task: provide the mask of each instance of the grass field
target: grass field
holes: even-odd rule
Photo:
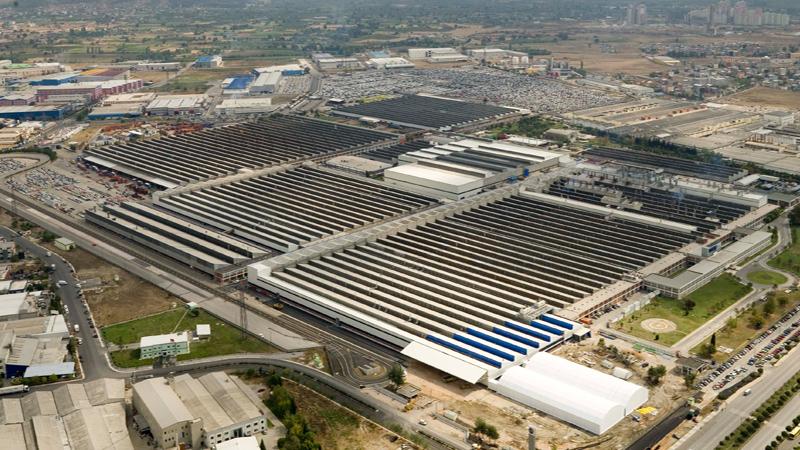
[[[792,230],[792,244],[783,251],[776,257],[769,261],[770,266],[790,272],[800,276],[800,228],[794,227]]]
[[[772,271],[764,270],[750,272],[747,277],[749,281],[757,284],[768,285],[780,285],[786,282],[787,278],[780,273]]]
[[[192,342],[190,346],[191,353],[178,356],[178,360],[195,359],[237,353],[271,353],[277,350],[268,344],[251,336],[242,339],[241,332],[235,327],[220,320],[204,311],[200,311],[198,316],[184,315],[186,309],[181,308],[143,318],[106,327],[102,329],[103,336],[109,342],[119,345],[137,343],[142,336],[170,333],[174,331],[193,330],[197,324],[211,324],[211,336],[208,340]],[[137,367],[151,364],[153,360],[139,360],[139,349],[128,349],[110,352],[112,360],[118,367]]]
[[[769,106],[796,109],[800,108],[800,93],[785,90],[759,86],[746,90],[725,98],[725,102],[735,104],[749,106]]]
[[[645,339],[656,341],[667,346],[671,346],[750,292],[752,288],[741,284],[733,276],[726,273],[716,278],[687,297],[695,301],[695,306],[687,316],[683,310],[683,300],[658,297],[642,309],[632,314],[616,324],[617,328],[629,334]],[[677,327],[677,331],[656,335],[649,331],[644,330],[641,326],[641,321],[653,318],[659,318],[669,320],[675,323]]]
[[[758,332],[750,324],[749,319],[755,314],[760,312],[762,308],[756,307],[755,309],[751,308],[741,314],[734,320],[729,322],[720,331],[716,333],[716,341],[718,350],[723,347],[731,349],[733,354],[747,343]],[[783,297],[789,301],[782,305],[780,301],[776,301],[776,310],[771,316],[767,317],[762,330],[769,327],[773,321],[775,321],[800,302],[800,292],[796,291],[789,294],[782,293],[776,294],[776,299]],[[721,362],[729,358],[731,354],[719,351],[712,356],[714,360]],[[692,348],[691,352],[695,354],[699,354],[702,346],[709,342],[710,338]]]
[[[156,89],[160,92],[171,92],[180,94],[203,93],[209,88],[209,83],[223,80],[233,75],[244,74],[249,70],[238,67],[226,67],[228,68],[210,69],[190,69],[179,76],[172,79],[165,84]]]

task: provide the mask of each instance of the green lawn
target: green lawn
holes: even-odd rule
[[[687,316],[683,308],[683,300],[660,297],[655,298],[651,303],[640,310],[626,317],[615,325],[620,330],[635,336],[657,342],[667,346],[671,346],[750,292],[753,289],[742,284],[732,275],[726,273],[721,275],[688,296],[695,302],[695,306]],[[643,329],[640,325],[642,321],[651,318],[660,318],[670,320],[678,326],[676,331],[657,335]]]
[[[770,266],[790,272],[800,276],[800,227],[792,227],[792,244],[783,251],[776,257],[769,261]]]
[[[762,306],[758,305],[754,308],[751,308],[743,312],[734,320],[729,320],[727,324],[716,333],[716,338],[717,348],[724,347],[732,349],[732,353],[728,354],[721,352],[716,352],[713,357],[716,361],[721,362],[727,359],[734,353],[743,347],[759,331],[751,327],[749,320],[754,314],[762,314]],[[800,292],[796,291],[787,295],[783,292],[775,294],[776,298],[776,311],[771,315],[765,318],[765,323],[761,330],[769,328],[774,321],[778,319],[800,302]],[[709,342],[710,338],[699,344],[690,351],[696,355],[700,353],[703,345]],[[779,300],[781,297],[786,299],[785,303]]]
[[[787,278],[783,275],[777,272],[765,270],[750,272],[747,277],[749,281],[757,284],[766,285],[780,285],[787,282]]]
[[[270,353],[278,350],[266,343],[251,336],[242,339],[241,333],[239,329],[203,311],[195,317],[188,314],[183,318],[185,310],[181,308],[156,315],[144,318],[109,326],[102,329],[103,336],[108,341],[119,345],[137,343],[142,336],[171,333],[180,320],[180,324],[176,331],[189,330],[194,330],[197,324],[211,324],[211,337],[203,341],[193,341],[190,346],[191,352],[185,355],[178,355],[178,360],[184,360],[202,358],[237,353]],[[119,367],[137,367],[151,364],[153,360],[139,360],[139,349],[110,352],[111,360]]]

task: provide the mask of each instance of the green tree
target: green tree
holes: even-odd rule
[[[270,393],[269,397],[265,402],[265,404],[279,419],[284,420],[285,417],[295,414],[296,410],[295,402],[287,390],[282,386],[275,386]]]
[[[684,311],[684,315],[688,316],[691,311],[693,310],[696,305],[696,302],[690,298],[686,298],[682,303],[682,307]]]
[[[760,329],[762,328],[764,324],[764,319],[762,315],[757,312],[753,312],[751,316],[749,317],[748,322],[751,327],[755,329]]]
[[[660,384],[663,377],[667,373],[665,365],[657,365],[659,366],[650,367],[647,372],[646,380],[650,385],[654,386]]]
[[[765,316],[769,316],[773,314],[775,311],[776,307],[774,298],[771,296],[766,299],[764,304],[763,305],[762,309]]]
[[[479,417],[475,421],[473,429],[473,433],[485,436],[491,439],[495,440],[499,438],[499,433],[494,425],[488,424],[484,419]]]
[[[41,240],[46,243],[49,243],[54,241],[55,240],[57,236],[49,230],[45,230],[42,234],[41,236]]]
[[[684,378],[684,383],[687,388],[692,388],[695,382],[696,378],[696,373],[692,371],[685,373]]]
[[[387,375],[390,382],[393,384],[395,389],[404,384],[405,382],[405,370],[398,364],[394,364],[390,369]]]

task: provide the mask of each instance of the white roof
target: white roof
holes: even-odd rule
[[[404,355],[447,373],[465,381],[475,384],[486,375],[487,370],[469,362],[465,359],[461,359],[446,353],[435,347],[426,345],[420,342],[413,341],[400,352]]]
[[[198,324],[196,327],[196,334],[199,336],[209,336],[211,333],[211,329],[210,324]]]
[[[180,422],[184,422],[193,420],[193,416],[164,378],[154,378],[134,384],[134,392],[141,400],[143,404],[138,407],[146,407],[156,422],[155,424],[148,424],[152,427],[157,427],[163,429]]]
[[[216,445],[216,450],[259,450],[259,444],[257,439],[253,436],[249,436],[245,437],[237,438],[226,441],[221,442]]]
[[[525,367],[516,366],[506,370],[500,379],[490,383],[490,387],[513,399],[597,434],[603,433],[647,401],[649,392],[643,387],[547,353],[539,352],[532,357]]]
[[[188,336],[184,331],[179,333],[174,333],[161,335],[145,336],[140,339],[140,347],[147,347],[166,344],[173,342],[188,341]]]
[[[7,316],[19,314],[26,304],[27,293],[25,292],[1,295],[0,296],[0,316]]]
[[[452,186],[460,186],[482,180],[484,177],[476,176],[449,170],[444,168],[415,164],[411,164],[401,165],[385,171],[385,176],[392,176],[396,174],[402,174],[414,178],[429,179]]]

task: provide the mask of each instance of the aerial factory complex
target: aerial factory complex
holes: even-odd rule
[[[136,2],[59,1],[0,3],[0,352],[0,450],[220,450],[411,449],[790,450],[800,435],[800,157],[800,35],[794,2],[622,2],[617,0],[557,2],[435,0],[385,4],[371,0]]]

